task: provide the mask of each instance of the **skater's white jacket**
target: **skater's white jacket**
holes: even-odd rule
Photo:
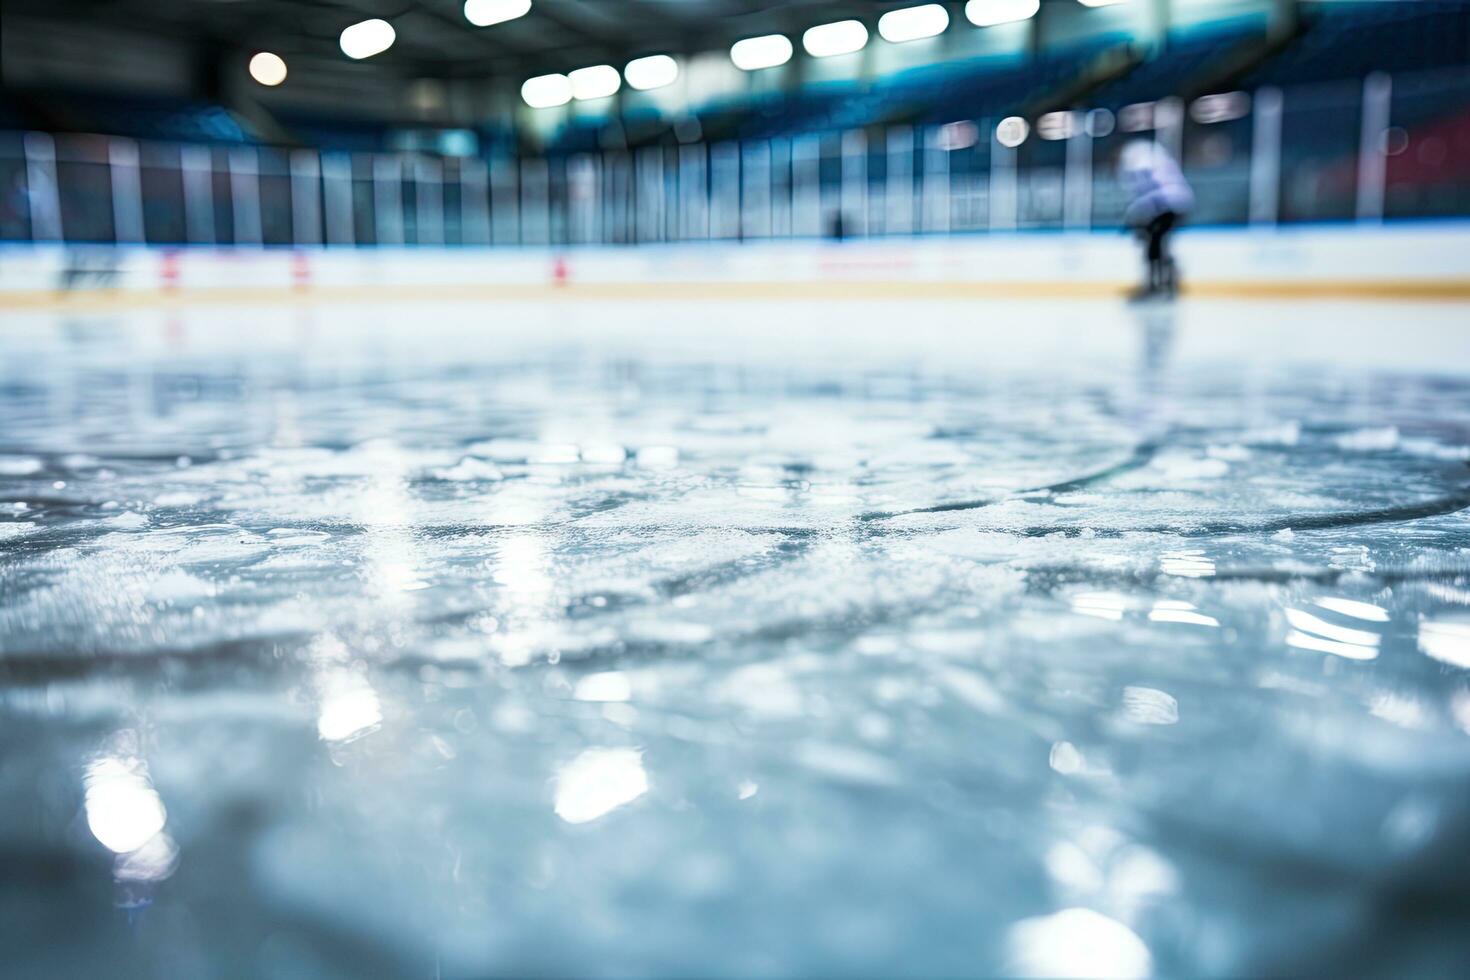
[[[1151,140],[1135,140],[1125,146],[1119,161],[1119,178],[1132,199],[1125,213],[1125,221],[1131,225],[1143,225],[1164,212],[1187,213],[1193,206],[1194,196],[1177,163],[1164,147]]]

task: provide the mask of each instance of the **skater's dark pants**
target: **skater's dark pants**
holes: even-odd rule
[[[1165,240],[1177,222],[1178,216],[1174,211],[1164,211],[1152,219],[1144,226],[1143,231],[1147,241],[1146,250],[1147,259],[1152,263],[1158,262],[1166,256]]]

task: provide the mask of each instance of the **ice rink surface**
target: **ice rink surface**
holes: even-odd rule
[[[0,925],[8,976],[368,976],[1213,975],[1284,972],[1465,976],[1470,960],[1470,308],[1449,304],[1191,302],[1135,308],[1104,302],[749,302],[268,307],[8,314],[0,333]]]

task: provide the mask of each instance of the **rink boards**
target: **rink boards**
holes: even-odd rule
[[[1115,295],[1136,281],[1139,259],[1135,244],[1123,234],[1035,232],[1001,235],[845,241],[762,241],[599,246],[466,248],[272,248],[29,246],[0,249],[0,307],[51,306],[63,290],[113,301],[153,302],[184,294],[191,300],[238,302],[300,299],[304,295],[335,300],[519,296],[558,290],[570,297],[647,299],[662,296],[753,298],[844,296],[926,297]],[[1437,222],[1382,226],[1313,226],[1287,230],[1187,229],[1176,240],[1188,290],[1199,295],[1275,297],[1375,296],[1411,299],[1470,298],[1470,222]]]

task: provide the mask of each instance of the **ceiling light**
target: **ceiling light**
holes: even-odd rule
[[[782,65],[789,61],[793,52],[792,44],[787,37],[778,34],[747,38],[737,42],[730,49],[731,61],[740,69],[750,71]]]
[[[1128,0],[1078,0],[1078,2],[1087,7],[1100,7],[1109,6],[1126,2]]]
[[[252,78],[261,85],[274,87],[282,83],[287,76],[287,66],[283,59],[274,53],[262,51],[254,55],[249,62],[248,69]]]
[[[866,45],[868,38],[867,28],[858,20],[846,20],[816,26],[807,30],[803,35],[802,42],[804,48],[809,55],[820,58],[852,53],[860,50]]]
[[[587,100],[607,97],[616,93],[621,86],[621,76],[613,66],[604,64],[573,70],[567,77],[570,82],[573,98],[580,100]]]
[[[984,27],[1029,19],[1037,14],[1040,6],[1040,0],[969,0],[965,8],[966,18],[974,25]]]
[[[364,59],[380,53],[391,47],[396,38],[396,33],[391,24],[381,19],[371,19],[351,25],[342,31],[339,41],[341,49],[348,57],[358,60]]]
[[[878,22],[879,34],[890,43],[901,43],[935,36],[944,32],[949,24],[949,14],[946,8],[936,2],[926,5],[894,10],[883,15]]]
[[[669,55],[659,54],[636,59],[626,64],[623,75],[632,88],[642,91],[660,88],[671,84],[677,79],[679,72],[678,62]]]
[[[532,5],[531,0],[465,0],[463,11],[465,18],[472,24],[479,27],[484,27],[509,21],[525,16],[530,10]]]
[[[1003,146],[1011,148],[1017,147],[1025,141],[1029,133],[1029,126],[1025,120],[1018,116],[1011,116],[999,121],[995,131],[996,140]]]
[[[521,89],[522,98],[527,105],[533,108],[550,108],[566,104],[573,96],[572,82],[565,74],[549,74],[530,78],[524,82]]]

